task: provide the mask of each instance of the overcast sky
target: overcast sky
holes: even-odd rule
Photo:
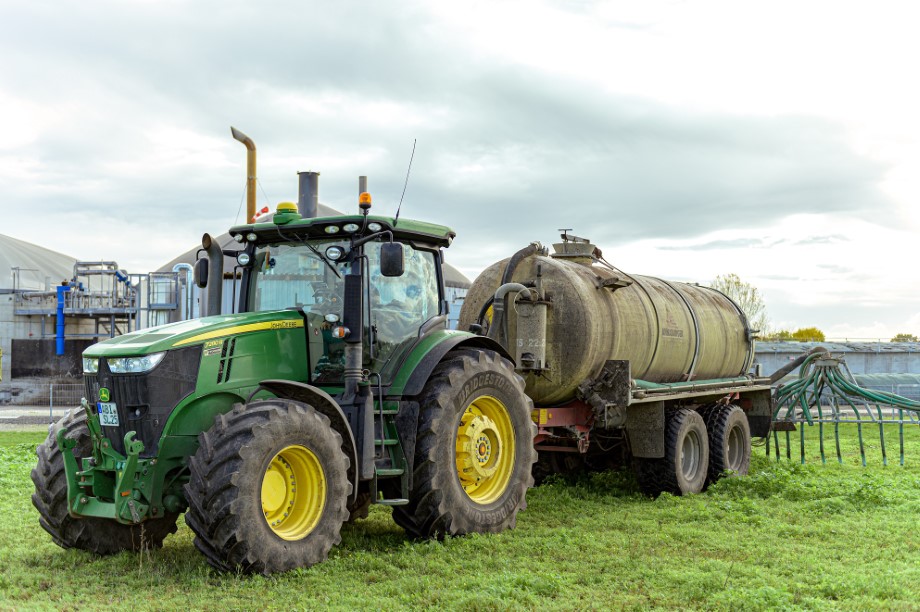
[[[244,218],[245,149],[228,134],[232,124],[255,139],[259,152],[259,207],[297,198],[296,171],[320,170],[320,201],[343,210],[356,210],[357,175],[367,174],[377,213],[395,213],[414,138],[418,144],[402,215],[450,225],[458,234],[447,259],[469,276],[534,240],[552,243],[563,226],[592,239],[610,261],[627,272],[702,283],[732,271],[762,290],[774,328],[817,326],[833,337],[888,338],[899,331],[920,334],[920,276],[916,253],[920,231],[920,92],[916,64],[920,51],[915,2],[666,1],[616,2],[284,2],[83,0],[79,3],[0,1],[0,232],[82,259],[114,259],[131,272],[152,271],[199,242],[202,232],[220,233]]]

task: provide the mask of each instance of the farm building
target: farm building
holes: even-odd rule
[[[142,274],[127,273],[113,261],[85,261],[0,234],[0,403],[33,401],[34,391],[55,382],[69,385],[73,394],[80,394],[81,354],[86,347],[100,340],[139,329],[200,316],[206,293],[193,284],[192,271],[199,249],[196,245],[153,272]],[[453,266],[444,265],[447,298],[450,304],[450,325],[454,327],[470,281]],[[233,274],[234,260],[226,256],[222,312],[229,313],[235,310],[234,291],[239,285]],[[216,238],[223,248],[237,248],[227,232]],[[319,216],[329,216],[341,213],[320,203]]]

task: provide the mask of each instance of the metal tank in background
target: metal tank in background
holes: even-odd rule
[[[526,381],[526,392],[538,406],[558,405],[574,398],[580,384],[600,377],[608,360],[629,361],[630,378],[657,384],[731,378],[747,374],[754,355],[753,333],[742,310],[729,298],[715,289],[645,276],[625,274],[603,260],[601,253],[590,241],[565,233],[551,255],[538,242],[489,267],[472,283],[460,314],[460,330],[479,324],[506,347]]]

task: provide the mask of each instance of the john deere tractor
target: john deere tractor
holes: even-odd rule
[[[523,383],[505,349],[491,338],[448,329],[441,252],[455,237],[451,229],[430,223],[370,215],[371,197],[363,193],[356,214],[321,218],[308,216],[294,203],[281,203],[271,220],[231,228],[236,247],[222,250],[206,235],[207,255],[196,264],[197,284],[208,287],[210,312],[219,312],[224,257],[233,257],[238,301],[232,314],[219,314],[138,331],[93,345],[83,355],[85,395],[82,405],[56,424],[38,451],[33,500],[43,526],[60,546],[107,554],[161,546],[183,512],[199,550],[219,570],[268,573],[320,563],[339,540],[342,523],[366,515],[370,504],[392,505],[393,519],[415,538],[502,530],[513,527],[532,481],[535,427]]]

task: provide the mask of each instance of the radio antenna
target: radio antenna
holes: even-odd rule
[[[396,214],[394,220],[393,226],[395,227],[397,225],[402,203],[406,190],[408,182],[415,150],[417,141],[418,140],[414,138],[412,151],[407,171],[404,187],[399,203]]]

